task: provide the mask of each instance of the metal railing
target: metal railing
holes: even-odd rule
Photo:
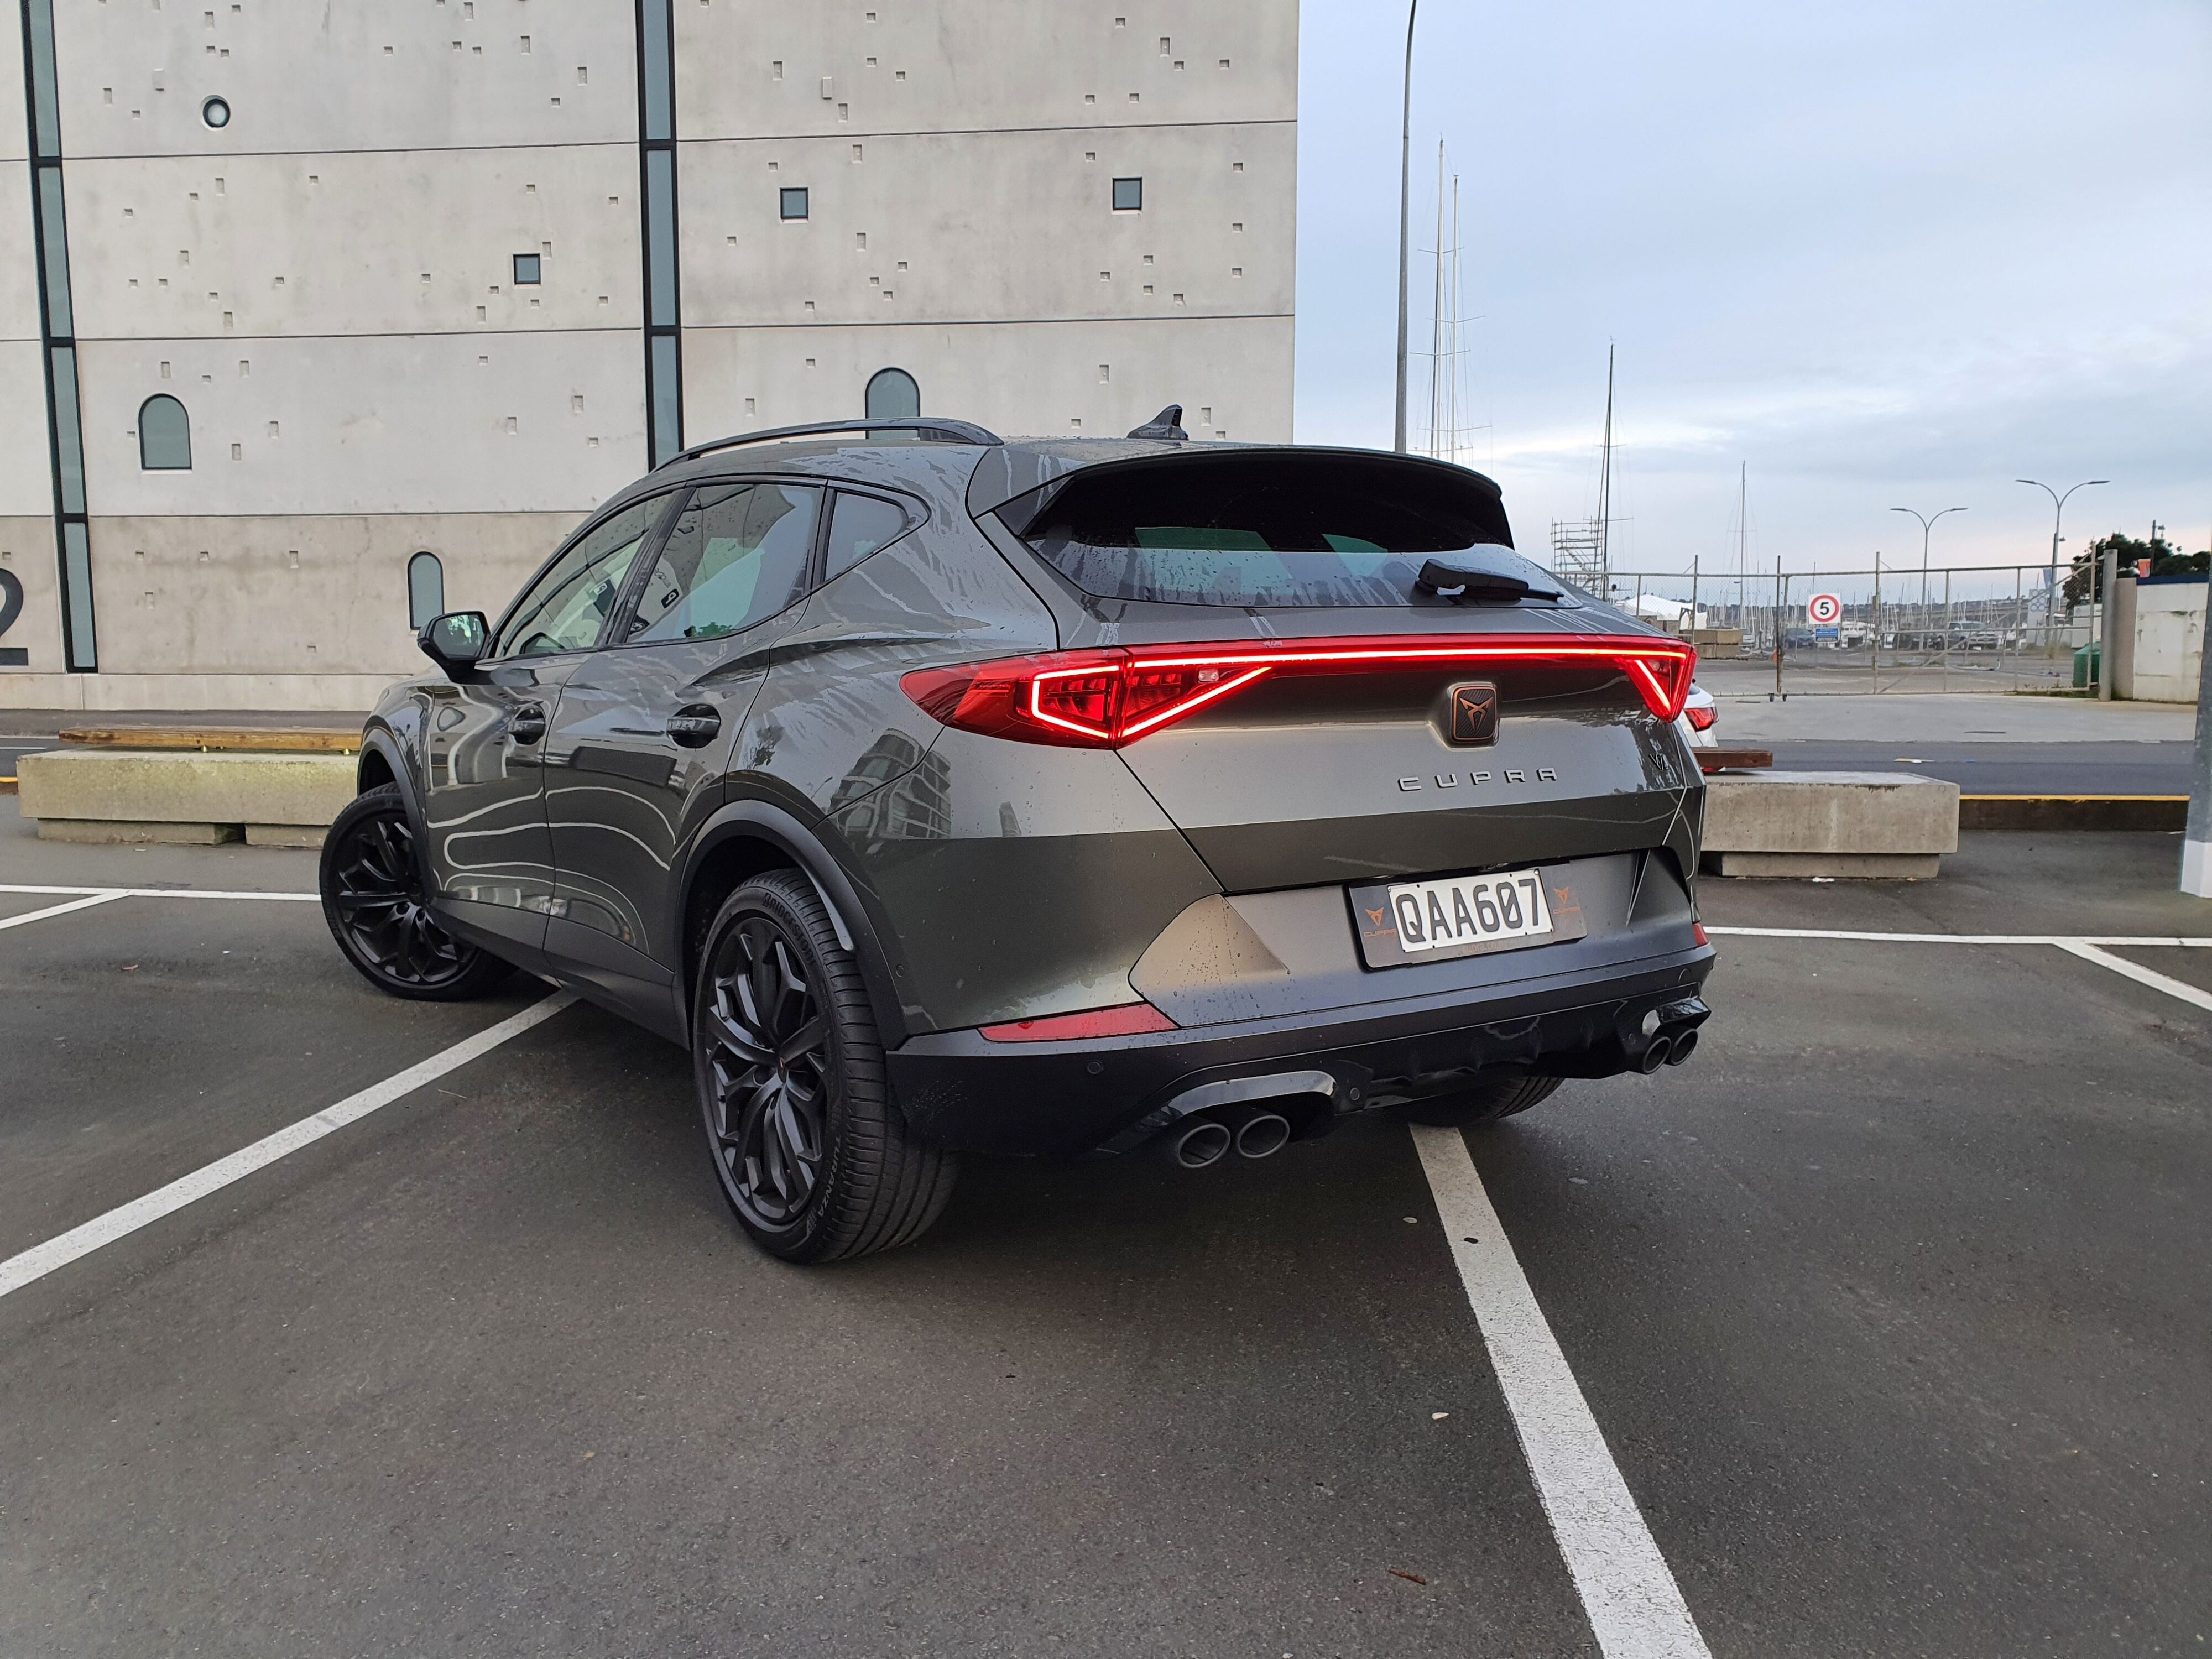
[[[2069,572],[2059,572],[2059,592],[2051,592],[2049,565],[1826,571],[1614,571],[1607,600],[1696,641],[1702,671],[1715,678],[1765,671],[1774,675],[1773,689],[1792,694],[2057,690],[2073,685],[2075,652],[2098,639],[2100,605],[2087,600],[2069,605],[2063,591]],[[1828,597],[1816,616],[1811,606],[1815,596]]]

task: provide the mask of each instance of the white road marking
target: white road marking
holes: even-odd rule
[[[185,898],[320,902],[319,893],[245,890],[204,890],[185,888],[100,888],[0,884],[0,894],[46,895],[102,894],[113,897]]]
[[[1923,943],[1984,945],[2038,945],[2066,947],[2071,945],[2212,948],[2212,937],[2023,934],[1995,934],[1979,935],[1709,926],[1708,934],[1744,937],[1785,938],[1890,943]]]
[[[2055,947],[2208,1011],[2212,1011],[2212,994],[2112,954],[2106,947],[2212,948],[2212,938],[2175,936],[2037,935],[1970,935],[1903,933],[1829,930],[1709,927],[1708,934],[1747,937],[1805,939],[1893,943],[1929,943],[1978,945],[2031,945]]]
[[[1513,1420],[1538,1493],[1602,1654],[1608,1659],[1710,1659],[1709,1650],[1541,1312],[1489,1200],[1459,1130],[1415,1125],[1412,1131],[1457,1267]]]
[[[104,904],[126,896],[121,890],[98,891],[63,903],[0,920],[0,931]]]
[[[2163,975],[2114,955],[2090,943],[2080,941],[2059,941],[2059,947],[2079,957],[2110,969],[2132,980],[2208,1011],[2212,1011],[2212,993]]]
[[[61,1267],[195,1202],[375,1111],[479,1057],[552,1017],[575,1000],[573,994],[562,992],[550,996],[391,1077],[198,1170],[0,1263],[0,1297],[14,1292]]]

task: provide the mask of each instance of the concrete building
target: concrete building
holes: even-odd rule
[[[596,501],[690,440],[811,420],[920,411],[968,417],[1007,433],[1120,433],[1176,400],[1194,437],[1291,437],[1297,0],[1206,7],[1185,0],[400,0],[343,7],[281,0],[10,0],[0,26],[0,707],[364,708],[390,678],[419,670],[412,622],[427,608],[498,608]]]

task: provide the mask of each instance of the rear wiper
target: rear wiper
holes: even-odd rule
[[[1459,601],[1491,605],[1510,605],[1527,599],[1558,600],[1561,593],[1538,588],[1520,577],[1498,571],[1465,568],[1431,558],[1424,562],[1413,585],[1417,592],[1454,595]]]

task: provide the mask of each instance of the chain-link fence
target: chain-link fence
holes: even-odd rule
[[[1614,572],[1609,580],[1608,602],[1696,642],[1705,681],[1765,673],[1789,693],[2057,689],[2075,684],[2075,653],[2098,638],[2100,606],[2082,596],[2069,603],[2064,569],[2054,593],[2047,564],[1929,569],[1820,572]]]

